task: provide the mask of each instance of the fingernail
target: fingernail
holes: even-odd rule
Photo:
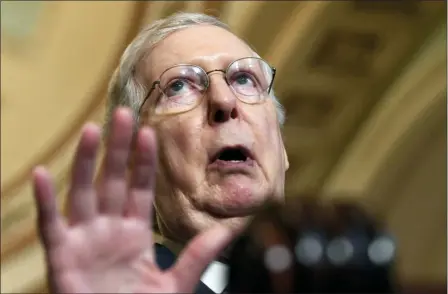
[[[116,110],[116,114],[119,115],[123,115],[127,116],[131,115],[131,114],[130,110],[126,107],[120,107]]]
[[[82,131],[84,132],[89,131],[93,131],[95,132],[100,129],[99,128],[95,123],[89,122],[85,124]]]
[[[38,173],[39,174],[45,171],[45,168],[43,166],[39,165],[37,166],[35,166],[32,171],[32,173],[35,177]]]

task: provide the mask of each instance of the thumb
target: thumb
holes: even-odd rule
[[[197,285],[203,272],[207,267],[238,234],[241,230],[235,231],[228,227],[222,225],[218,225],[200,234],[193,239],[182,252],[177,263],[173,268],[172,273],[178,282],[179,289],[177,290],[184,292],[192,292]]]

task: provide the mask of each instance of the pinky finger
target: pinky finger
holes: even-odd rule
[[[44,245],[47,249],[56,245],[61,242],[64,237],[66,227],[58,211],[53,180],[52,180],[50,175],[46,169],[42,167],[36,167],[33,172],[33,180],[34,196],[36,204],[38,219],[38,229]]]

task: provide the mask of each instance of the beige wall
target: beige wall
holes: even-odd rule
[[[348,191],[352,195],[364,194],[375,209],[385,215],[391,229],[397,237],[400,248],[400,269],[403,279],[421,282],[446,282],[446,238],[447,152],[446,141],[447,137],[446,94],[446,30],[441,27],[422,47],[421,51],[407,66],[406,71],[389,90],[368,119],[325,184],[326,191]]]
[[[57,181],[59,196],[64,195],[66,178],[70,160],[82,124],[87,121],[101,121],[103,115],[104,95],[109,77],[125,45],[134,35],[142,12],[138,4],[131,2],[45,2],[33,37],[18,40],[2,33],[2,72],[7,73],[1,75],[2,93],[1,171],[2,195],[2,292],[20,291],[29,291],[38,284],[42,283],[42,261],[34,229],[34,221],[35,215],[29,179],[30,169],[37,164],[47,165]]]

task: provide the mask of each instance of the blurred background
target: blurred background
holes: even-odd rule
[[[446,291],[446,190],[447,186],[446,45],[446,1],[149,1],[143,2],[1,1],[1,292],[42,293],[45,289],[45,274],[42,253],[35,231],[35,215],[29,178],[31,168],[38,163],[47,165],[55,177],[61,204],[66,194],[68,169],[81,126],[88,121],[102,122],[107,82],[125,47],[145,24],[178,11],[205,12],[222,18],[263,57],[278,69],[275,85],[276,91],[287,111],[287,120],[284,133],[291,165],[287,178],[287,194],[291,197],[302,191],[322,189],[330,195],[360,198],[382,214],[398,240],[400,261],[398,267],[400,280],[411,292],[421,288]]]

